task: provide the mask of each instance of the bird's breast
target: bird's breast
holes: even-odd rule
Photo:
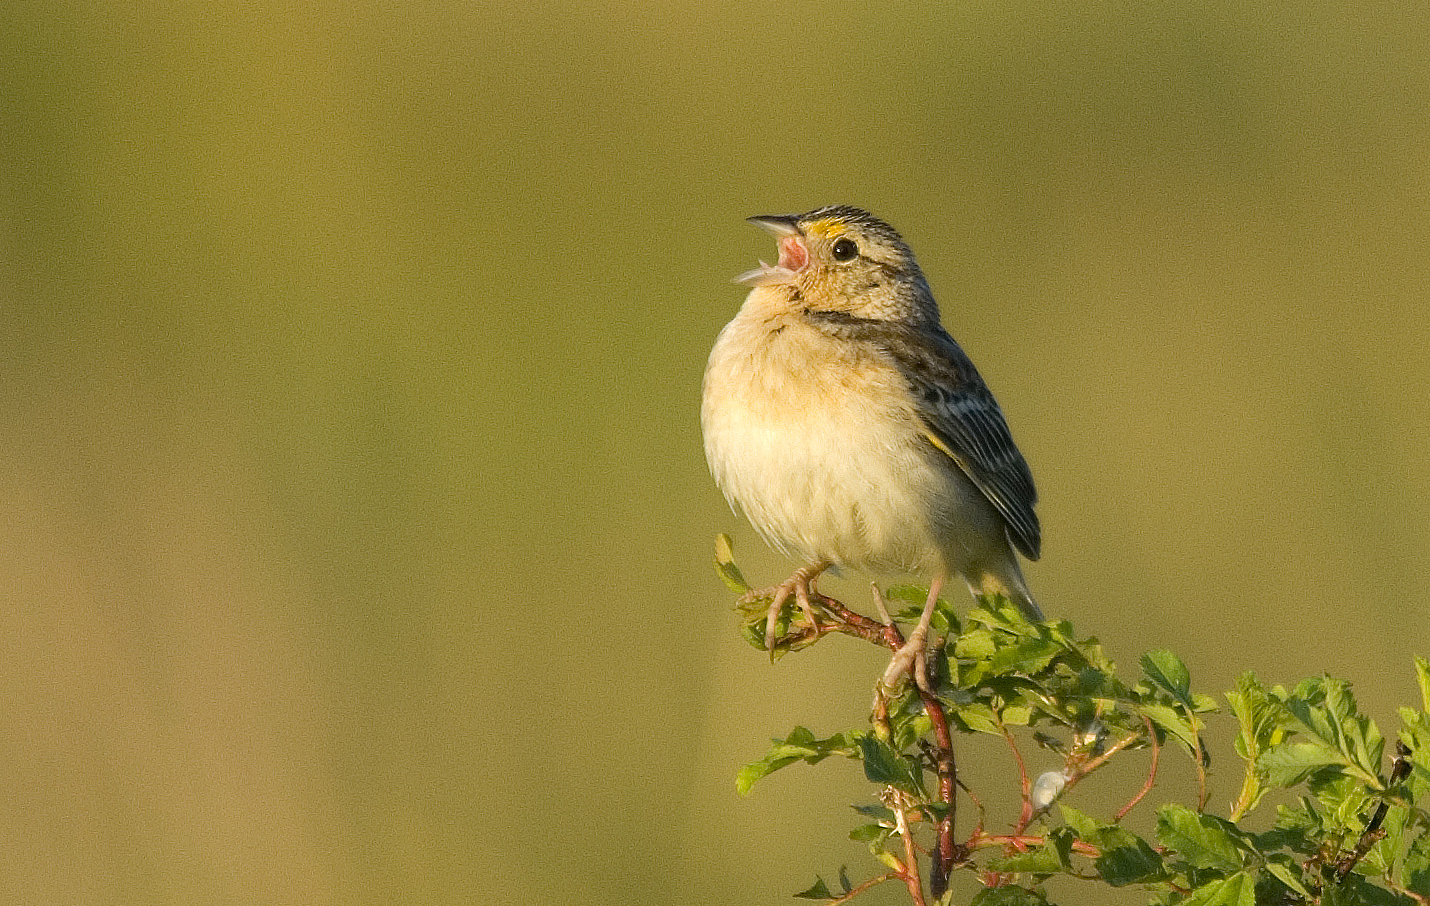
[[[826,337],[795,313],[742,312],[721,333],[711,354],[705,378],[702,420],[707,458],[719,487],[767,540],[790,555],[876,570],[923,570],[937,559],[940,549],[928,514],[941,509],[936,500],[948,494],[948,477],[932,463],[902,377],[870,349]]]

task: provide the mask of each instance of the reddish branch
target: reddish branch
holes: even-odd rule
[[[890,880],[898,879],[900,875],[895,872],[891,872],[874,877],[852,888],[846,893],[827,902],[824,906],[838,906],[853,899],[872,887]]]
[[[982,849],[994,846],[1003,846],[1020,852],[1046,843],[1046,837],[1039,835],[1013,834],[988,834],[978,833],[968,841],[967,846],[970,850]],[[1071,845],[1072,851],[1091,858],[1098,858],[1102,853],[1098,847],[1080,840],[1074,840]]]
[[[1119,822],[1149,793],[1154,786],[1158,769],[1160,746],[1154,729],[1150,721],[1145,716],[1143,720],[1147,730],[1147,737],[1150,743],[1151,749],[1150,765],[1147,779],[1141,790],[1124,806],[1116,813],[1114,821]]]
[[[1000,722],[999,726],[1015,758],[1019,771],[1022,808],[1016,828],[1016,833],[1021,834],[1032,820],[1034,812],[1031,800],[1031,783],[1024,759],[1010,731]]]
[[[919,693],[931,722],[936,745],[935,769],[939,782],[939,798],[946,808],[939,822],[936,845],[931,865],[930,888],[935,898],[941,897],[947,888],[948,878],[954,864],[967,856],[954,840],[954,827],[956,812],[956,764],[952,740],[944,708],[936,696],[920,688]]]
[[[930,891],[935,898],[943,895],[954,864],[966,857],[966,851],[955,841],[957,770],[952,738],[945,709],[937,696],[923,689],[917,689],[919,696],[932,725],[934,741],[934,767],[938,782],[938,798],[943,807],[943,815],[939,818],[930,874]],[[893,619],[885,623],[870,618],[851,610],[833,598],[816,594],[811,597],[811,602],[827,612],[836,621],[831,625],[819,625],[805,630],[800,640],[811,635],[817,636],[829,631],[838,631],[858,637],[897,652],[903,647],[905,639]],[[887,730],[887,702],[876,703],[875,721]]]
[[[923,896],[922,885],[918,868],[918,861],[905,809],[899,804],[895,804],[894,809],[897,821],[897,829],[902,839],[905,851],[904,869],[900,874],[906,885],[915,906],[927,906]]]

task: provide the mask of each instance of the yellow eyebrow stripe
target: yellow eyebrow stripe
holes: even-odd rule
[[[825,218],[809,224],[806,228],[808,232],[820,235],[825,237],[829,237],[843,234],[845,230],[844,224],[836,218]]]

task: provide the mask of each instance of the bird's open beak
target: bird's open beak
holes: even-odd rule
[[[803,235],[798,226],[798,218],[793,215],[760,215],[747,219],[778,238],[779,256],[777,265],[769,265],[761,260],[759,268],[740,274],[733,282],[754,286],[782,285],[795,283],[798,272],[808,264],[809,258],[808,250],[804,243]]]
[[[776,237],[795,236],[801,235],[798,225],[798,219],[796,215],[760,215],[747,218],[748,221],[760,227]]]

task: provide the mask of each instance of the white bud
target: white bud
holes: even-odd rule
[[[1030,795],[1031,804],[1035,810],[1040,811],[1047,808],[1055,800],[1066,784],[1067,779],[1062,772],[1052,771],[1041,774],[1036,780],[1032,788]]]

